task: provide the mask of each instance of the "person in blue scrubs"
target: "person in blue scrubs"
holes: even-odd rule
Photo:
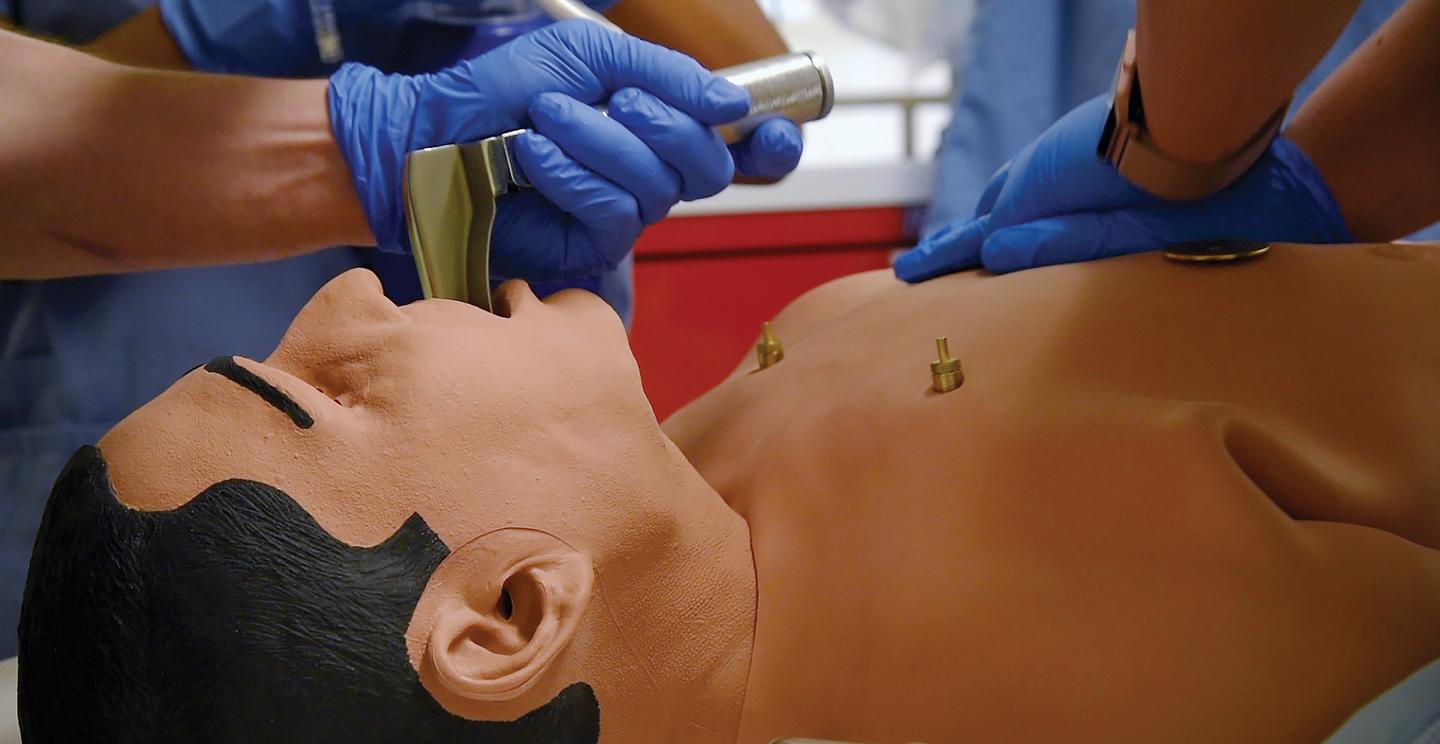
[[[235,354],[259,359],[268,355],[297,311],[326,281],[357,265],[377,269],[400,302],[419,294],[411,256],[350,247],[338,247],[275,261],[57,279],[0,281],[0,628],[15,628],[34,533],[54,476],[78,446],[94,442],[124,416],[158,394],[191,367],[217,356]],[[513,20],[499,17],[472,27],[442,27],[415,19],[346,38],[351,52],[370,56],[365,61],[402,73],[433,70],[479,54],[542,24],[531,15]],[[152,0],[6,0],[8,17],[24,31],[83,45],[152,5]],[[246,58],[222,54],[207,44],[205,24],[227,18],[182,19],[183,9],[221,9],[214,16],[271,0],[199,0],[170,3],[169,28],[194,68],[244,72]],[[753,164],[761,176],[778,177],[793,167],[799,156],[799,132],[772,126],[765,141],[752,140],[737,146],[735,160]],[[623,315],[628,313],[628,266],[587,284],[605,292]],[[284,58],[259,48],[246,50],[258,67]],[[0,657],[14,655],[14,632],[0,632]],[[329,70],[294,64],[289,74],[321,77]],[[283,69],[260,69],[256,73],[284,74]],[[296,33],[314,35],[307,26]]]
[[[895,275],[910,283],[978,266],[997,273],[1160,248],[1172,243],[1215,238],[1322,243],[1440,236],[1425,198],[1434,190],[1420,165],[1432,146],[1422,133],[1431,117],[1425,42],[1413,60],[1396,62],[1378,50],[1396,35],[1421,34],[1423,5],[1390,0],[1310,4],[1299,2],[1181,6],[1143,5],[1161,19],[1147,28],[1165,38],[1145,47],[1161,61],[1142,100],[1175,117],[1166,132],[1190,139],[1179,161],[1224,163],[1212,147],[1236,147],[1257,132],[1225,131],[1257,118],[1284,123],[1283,131],[1239,179],[1201,199],[1168,202],[1121,176],[1096,151],[1110,107],[1101,54],[1118,61],[1120,34],[1132,21],[1131,3],[1076,4],[1033,0],[982,5],[962,75],[955,122],[944,139],[933,214],[918,246],[895,259]],[[1350,194],[1339,196],[1293,135],[1325,139],[1330,131],[1347,133],[1320,155],[1332,170],[1356,176],[1339,182]],[[1351,204],[1363,225],[1354,231],[1339,206],[1347,197],[1367,203],[1381,184],[1390,190],[1378,205]],[[1039,52],[1006,44],[1006,37],[1032,27],[1049,41]],[[1407,100],[1385,99],[1381,92],[1398,90],[1401,84],[1356,83],[1363,77],[1403,77]],[[1279,117],[1245,108],[1272,100],[1292,100]],[[1218,81],[1244,86],[1246,94],[1227,98]],[[1349,110],[1361,105],[1389,109],[1366,117]],[[1167,94],[1176,104],[1168,108],[1153,101]],[[1041,131],[1037,125],[1073,106]],[[1373,134],[1355,123],[1363,119],[1373,122]],[[1038,89],[1043,95],[1022,101],[1026,91]],[[1360,141],[1372,145],[1362,150],[1346,146]],[[1401,155],[1408,146],[1421,160]]]
[[[982,0],[963,43],[952,44],[956,91],[952,120],[937,151],[937,177],[923,232],[929,234],[948,224],[971,217],[986,185],[1000,168],[1070,110],[1110,89],[1128,30],[1137,22],[1135,0]],[[1290,110],[1292,115],[1325,79],[1406,1],[1402,0],[1363,0],[1338,40],[1298,88]],[[1440,225],[1416,235],[1422,239],[1440,239]]]

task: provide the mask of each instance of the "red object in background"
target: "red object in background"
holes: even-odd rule
[[[631,341],[647,395],[661,420],[723,379],[740,363],[753,364],[760,326],[802,293],[829,280],[857,272],[888,267],[892,249],[914,243],[910,210],[903,207],[872,208],[680,217],[671,218],[649,228],[636,246],[636,305]]]

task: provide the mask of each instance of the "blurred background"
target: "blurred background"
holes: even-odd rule
[[[752,365],[760,326],[798,295],[828,280],[860,271],[886,269],[895,250],[913,244],[923,224],[936,178],[935,157],[951,116],[953,91],[963,72],[978,0],[757,0],[793,50],[817,51],[830,63],[836,84],[836,108],[827,120],[806,127],[806,150],[798,170],[778,185],[735,186],[715,198],[678,205],[671,217],[647,230],[636,251],[636,304],[632,341],[650,399],[661,419],[741,366]]]
[[[942,132],[950,117],[950,98],[953,87],[952,59],[963,60],[962,48],[975,11],[975,0],[758,0],[793,49],[820,51],[830,61],[836,80],[838,107],[824,125],[812,127],[808,137],[804,166],[819,166],[932,160]]]

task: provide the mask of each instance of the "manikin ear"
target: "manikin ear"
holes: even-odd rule
[[[589,602],[594,577],[590,559],[548,533],[523,529],[504,529],[484,535],[454,551],[433,573],[416,608],[407,636],[411,657],[426,687],[445,706],[502,702],[515,700],[540,681],[573,639]]]

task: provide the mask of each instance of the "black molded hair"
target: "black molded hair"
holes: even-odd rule
[[[599,705],[589,685],[573,684],[543,707],[513,722],[474,722],[446,713],[422,686],[408,660],[403,635],[428,579],[449,551],[417,514],[380,546],[358,549],[336,540],[283,491],[256,481],[232,480],[216,484],[180,508],[164,513],[131,510],[116,500],[100,450],[84,446],[72,457],[53,488],[33,551],[21,615],[19,705],[21,731],[27,742],[597,742],[599,730]]]

